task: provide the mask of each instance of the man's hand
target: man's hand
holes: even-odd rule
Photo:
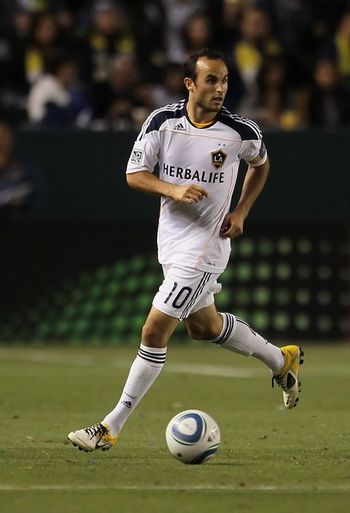
[[[233,239],[243,234],[244,221],[257,198],[260,194],[263,188],[270,169],[269,161],[267,159],[264,164],[255,167],[249,166],[243,183],[241,196],[237,205],[234,211],[227,214],[221,227],[220,234],[223,237],[228,237]]]
[[[231,239],[238,237],[243,234],[244,219],[244,215],[240,212],[235,210],[236,211],[231,212],[226,215],[221,227],[220,232],[220,236],[225,238],[227,237]]]
[[[170,198],[178,202],[188,204],[193,204],[197,203],[209,195],[203,187],[196,185],[183,185],[173,184],[160,179],[145,169],[134,173],[130,173],[126,175],[127,182],[129,186],[141,191],[147,193]]]
[[[172,199],[181,203],[189,204],[193,204],[197,203],[203,199],[203,198],[208,196],[207,191],[202,187],[198,185],[173,185],[170,196]]]

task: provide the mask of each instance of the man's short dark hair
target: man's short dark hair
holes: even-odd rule
[[[184,76],[190,78],[195,82],[197,78],[197,73],[196,66],[197,62],[201,57],[205,57],[209,60],[221,60],[227,65],[226,60],[222,52],[205,48],[203,48],[193,53],[184,64]]]

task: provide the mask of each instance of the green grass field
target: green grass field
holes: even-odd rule
[[[302,379],[303,390],[300,405],[290,412],[281,407],[280,389],[271,389],[269,372],[261,363],[206,344],[199,344],[169,346],[167,366],[151,390],[126,424],[118,445],[108,452],[83,453],[67,444],[66,435],[70,430],[94,423],[113,407],[118,397],[137,348],[47,347],[0,347],[0,396],[1,412],[0,435],[0,513],[88,513],[92,512],[151,513],[205,513],[258,512],[349,513],[350,506],[350,345],[306,345]],[[186,466],[170,457],[165,444],[164,431],[169,419],[178,412],[189,408],[204,409],[217,420],[221,429],[222,443],[218,454],[205,465]]]

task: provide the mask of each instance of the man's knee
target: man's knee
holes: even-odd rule
[[[142,329],[142,343],[148,346],[153,347],[162,347],[165,341],[166,342],[164,333],[161,329],[157,324],[153,323],[146,322]]]
[[[166,347],[169,340],[174,330],[178,324],[178,320],[173,318],[155,315],[153,311],[153,315],[149,315],[142,329],[142,343],[148,346],[153,347]]]
[[[161,348],[166,347],[169,339],[178,324],[178,320],[167,315],[152,307],[149,313],[145,323],[142,329],[142,343],[147,346]]]

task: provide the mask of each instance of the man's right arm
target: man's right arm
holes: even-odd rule
[[[170,198],[180,203],[191,204],[197,203],[203,199],[203,198],[208,196],[207,190],[200,186],[191,184],[189,185],[185,185],[173,184],[160,179],[155,175],[146,170],[144,171],[139,171],[131,173],[127,173],[127,182],[129,186],[142,192],[159,196]]]

